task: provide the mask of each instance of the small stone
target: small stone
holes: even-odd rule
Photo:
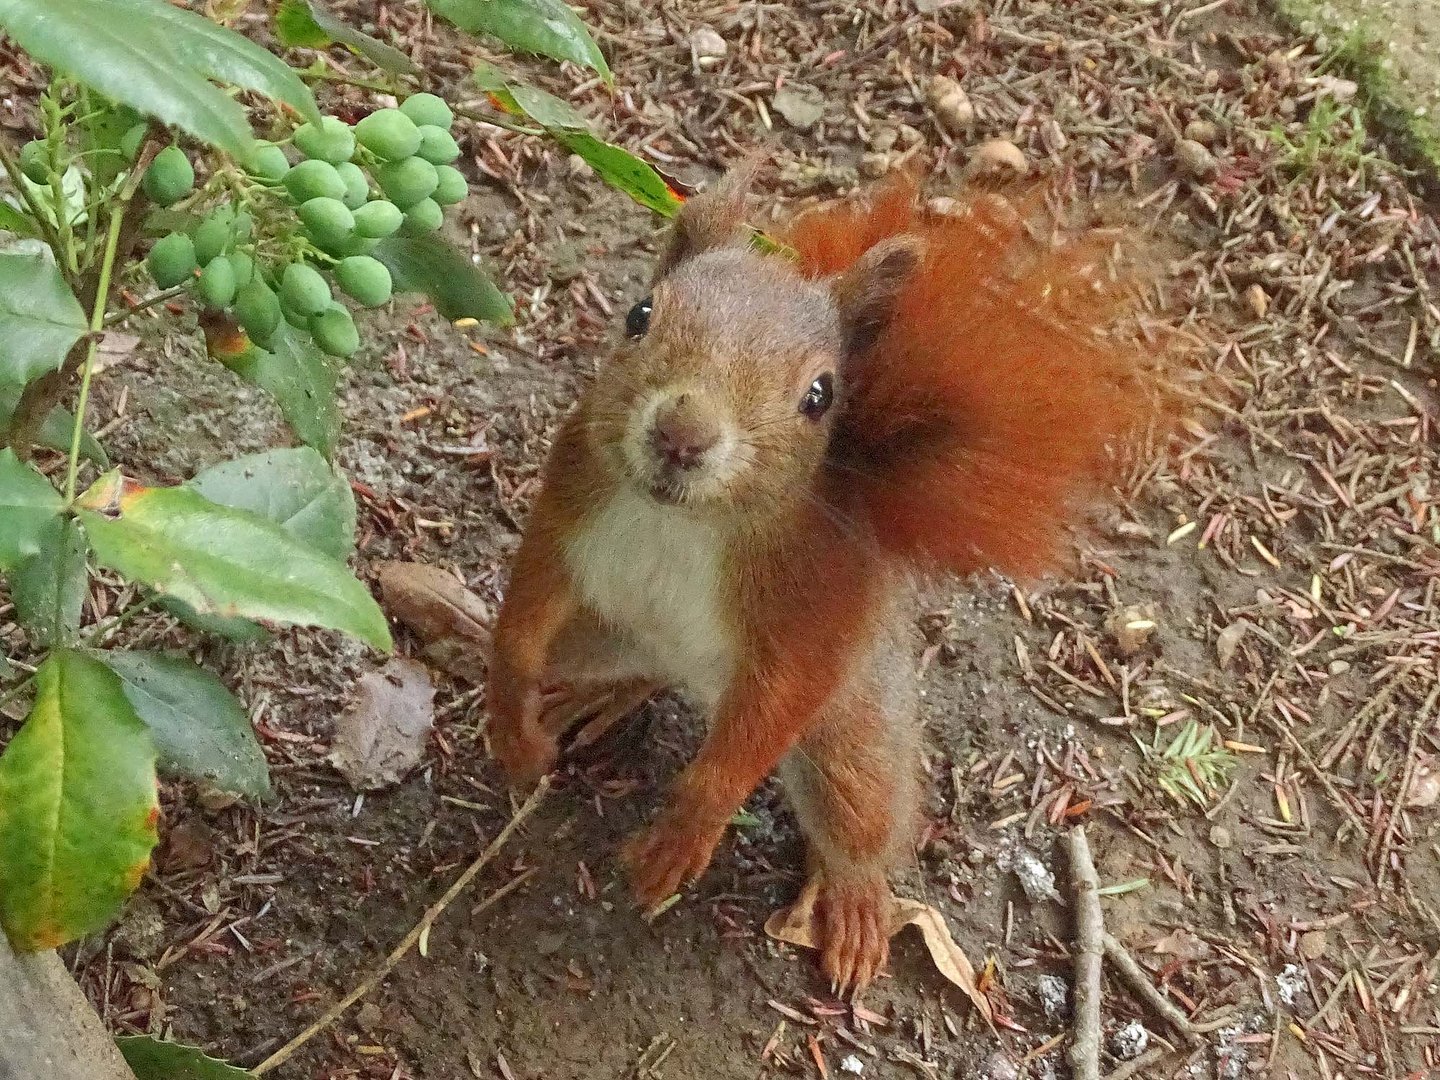
[[[1323,957],[1328,950],[1328,939],[1326,933],[1321,930],[1312,930],[1301,935],[1298,942],[1298,952],[1306,960],[1317,960]]]
[[[728,53],[728,44],[718,32],[709,27],[700,27],[691,34],[689,42],[692,53],[701,66],[714,66]]]
[[[883,176],[890,170],[890,156],[883,152],[870,152],[862,155],[859,166],[859,173],[866,178],[875,179]]]
[[[1182,138],[1175,145],[1175,156],[1182,170],[1195,178],[1206,178],[1212,176],[1218,169],[1218,162],[1214,154],[1202,143],[1192,139]]]
[[[1118,1059],[1128,1061],[1137,1058],[1146,1051],[1149,1043],[1150,1033],[1139,1021],[1131,1020],[1116,1031],[1110,1038],[1110,1050]]]
[[[1184,138],[1209,147],[1218,139],[1218,129],[1215,124],[1207,120],[1195,119],[1186,124],[1183,133]]]
[[[1356,97],[1359,88],[1356,82],[1330,75],[1322,75],[1315,82],[1317,88],[1338,103],[1348,103]]]
[[[1030,169],[1023,151],[1012,142],[1002,139],[991,139],[984,142],[975,150],[968,167],[974,173],[985,176],[996,176],[1010,174],[1023,177]]]
[[[590,177],[594,171],[590,163],[578,154],[570,154],[567,159],[567,174],[572,179],[582,179]]]
[[[772,103],[774,110],[791,126],[799,130],[807,130],[820,120],[824,112],[825,98],[817,88],[795,84],[787,84],[775,93]]]
[[[1037,978],[1037,990],[1042,1008],[1047,1018],[1053,1022],[1063,1022],[1069,1015],[1069,988],[1064,979],[1056,975],[1042,974]]]
[[[1217,636],[1215,645],[1217,658],[1222,669],[1228,667],[1250,626],[1249,622],[1242,618],[1223,629]]]
[[[1015,1062],[1002,1050],[995,1050],[988,1055],[982,1064],[977,1080],[1019,1080],[1020,1073]]]
[[[536,954],[543,957],[552,955],[557,952],[563,947],[565,940],[563,936],[553,931],[542,931],[536,935],[532,943],[532,948]]]
[[[840,1071],[846,1073],[856,1075],[861,1075],[864,1071],[865,1067],[864,1063],[857,1055],[851,1054],[842,1059],[839,1065]]]
[[[117,951],[136,960],[150,960],[157,956],[165,944],[165,924],[161,912],[154,903],[144,896],[136,896],[127,906],[120,921],[113,932],[111,940]]]
[[[879,128],[872,133],[869,141],[872,150],[882,153],[892,150],[898,142],[899,134],[897,130],[892,128]]]
[[[1257,318],[1263,318],[1268,310],[1270,299],[1262,286],[1258,283],[1253,283],[1245,290],[1245,297],[1252,310]]]
[[[961,207],[957,199],[946,196],[938,196],[928,200],[926,204],[927,211],[938,216],[950,216],[958,213]]]
[[[1215,847],[1223,850],[1228,849],[1233,845],[1233,836],[1230,830],[1222,825],[1214,825],[1209,832],[1209,840]]]
[[[1152,608],[1147,605],[1140,606],[1132,605],[1113,613],[1106,621],[1106,629],[1115,641],[1117,648],[1123,657],[1132,657],[1147,645],[1157,626]]]
[[[923,142],[924,136],[920,130],[908,124],[901,124],[898,129],[899,144],[906,148],[917,145]]]
[[[975,120],[975,110],[964,90],[957,81],[946,76],[936,76],[930,82],[926,91],[927,102],[942,128],[954,134],[964,134]]]
[[[1327,666],[1327,670],[1332,677],[1342,675],[1351,670],[1351,666],[1350,662],[1343,660],[1333,660]]]
[[[357,1025],[364,1031],[372,1034],[382,1027],[384,1020],[383,1010],[373,1002],[365,1002],[358,1010],[356,1016]]]

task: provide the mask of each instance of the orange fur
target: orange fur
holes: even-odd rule
[[[1032,196],[1013,202],[994,195],[971,196],[953,216],[919,210],[912,186],[891,185],[868,203],[838,203],[798,217],[783,239],[798,251],[805,272],[817,278],[842,272],[876,242],[905,232],[923,237],[924,261],[902,293],[896,316],[875,344],[846,373],[848,394],[832,446],[834,500],[870,521],[884,549],[898,559],[965,574],[989,568],[1022,578],[1050,570],[1063,560],[1065,529],[1106,482],[1157,412],[1157,382],[1140,347],[1113,331],[1133,292],[1129,282],[1108,277],[1109,240],[1096,232],[1062,245],[1045,245],[1030,235],[1039,199]]]

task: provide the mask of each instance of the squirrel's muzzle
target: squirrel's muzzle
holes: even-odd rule
[[[709,454],[721,441],[722,429],[719,420],[710,412],[701,407],[692,395],[682,394],[660,406],[656,411],[648,435],[650,449],[662,470],[675,473],[684,473],[701,467]]]

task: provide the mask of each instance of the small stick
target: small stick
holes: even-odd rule
[[[1076,932],[1074,1007],[1074,1036],[1068,1053],[1074,1080],[1099,1080],[1101,980],[1105,934],[1099,894],[1099,882],[1083,827],[1076,827],[1067,834],[1071,882],[1074,895],[1075,928]]]
[[[1134,1077],[1142,1075],[1151,1066],[1156,1064],[1171,1052],[1165,1048],[1157,1047],[1118,1067],[1106,1076],[1103,1080],[1130,1080]]]
[[[1202,1040],[1187,1015],[1155,986],[1145,971],[1118,940],[1107,932],[1103,935],[1105,955],[1119,975],[1139,997],[1143,1003],[1148,1005],[1189,1043],[1196,1046]]]
[[[432,924],[493,858],[516,830],[541,803],[549,788],[549,777],[543,780],[497,836],[435,903],[428,908],[417,923],[378,967],[363,979],[354,989],[310,1026],[250,1071],[259,1076],[281,1065],[309,1040],[329,1026],[384,979],[429,931]],[[529,871],[517,877],[495,892],[476,908],[477,912],[498,901],[530,877]]]

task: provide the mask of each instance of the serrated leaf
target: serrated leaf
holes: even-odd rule
[[[105,926],[140,882],[155,844],[158,815],[154,746],[144,726],[135,715],[116,676],[92,658],[68,649],[53,652],[37,672],[37,697],[28,718],[0,758],[0,900],[0,922],[17,950],[50,949]]]
[[[312,94],[296,73],[271,53],[236,32],[161,0],[0,0],[0,28],[30,56],[102,93],[111,100],[176,127],[202,141],[241,156],[253,143],[247,111],[214,83],[218,82],[251,90],[288,104],[316,124],[321,121]]]
[[[125,695],[140,720],[150,729],[162,771],[208,781],[222,790],[260,799],[270,793],[269,769],[244,707],[217,678],[184,658],[137,651],[109,650],[93,654],[120,678]]]
[[[211,502],[257,513],[319,551],[337,559],[347,559],[354,551],[356,508],[350,484],[316,451],[309,446],[271,450],[237,458],[201,471],[188,484]]]
[[[509,79],[500,69],[484,61],[477,61],[472,72],[474,83],[489,95],[496,107],[515,116],[528,118],[538,123],[558,142],[590,164],[599,178],[643,206],[666,217],[673,217],[684,202],[653,167],[629,151],[600,139],[590,131],[587,119],[567,102],[544,91]]]
[[[488,34],[513,49],[573,62],[596,71],[608,85],[614,79],[603,55],[579,16],[562,0],[426,0],[431,9],[468,32]]]
[[[406,54],[390,45],[346,24],[318,0],[282,0],[276,12],[274,23],[277,38],[287,47],[324,48],[334,43],[339,43],[384,70],[395,73],[418,74],[420,70]]]
[[[116,1038],[117,1046],[137,1080],[248,1080],[253,1077],[252,1073],[207,1056],[200,1049],[155,1039],[149,1036],[126,1036]]]
[[[339,434],[340,418],[336,396],[338,377],[335,363],[315,346],[311,339],[283,323],[273,337],[268,351],[252,345],[241,355],[226,359],[226,365],[242,377],[256,384],[273,396],[286,420],[299,438],[328,458],[332,455]]]
[[[17,616],[35,644],[46,647],[56,647],[71,644],[79,628],[87,586],[87,540],[77,521],[68,517],[56,517],[47,524],[42,533],[38,551],[20,564],[11,576],[10,585]]]
[[[87,331],[88,319],[49,253],[0,252],[0,375],[6,382],[23,384],[61,365],[70,349]]]
[[[0,570],[12,572],[22,561],[38,553],[45,526],[57,516],[64,506],[64,499],[48,480],[30,465],[20,462],[11,448],[0,449],[0,537]]]
[[[74,426],[74,417],[66,408],[55,406],[41,425],[36,438],[40,445],[65,453],[69,452]],[[7,430],[22,394],[23,387],[0,379],[0,444],[4,443]],[[82,458],[91,461],[103,469],[109,467],[109,460],[103,448],[94,437],[87,432],[82,432],[80,450]]]
[[[385,619],[370,593],[341,562],[319,553],[258,514],[216,505],[188,487],[144,488],[113,473],[105,475],[77,501],[77,510],[90,538],[96,561],[137,582],[184,601],[200,613],[339,629],[384,650],[392,643]]]
[[[436,237],[390,237],[380,242],[371,254],[390,270],[396,291],[421,293],[431,299],[440,315],[451,321],[468,318],[510,326],[514,318],[510,301],[467,257]]]

